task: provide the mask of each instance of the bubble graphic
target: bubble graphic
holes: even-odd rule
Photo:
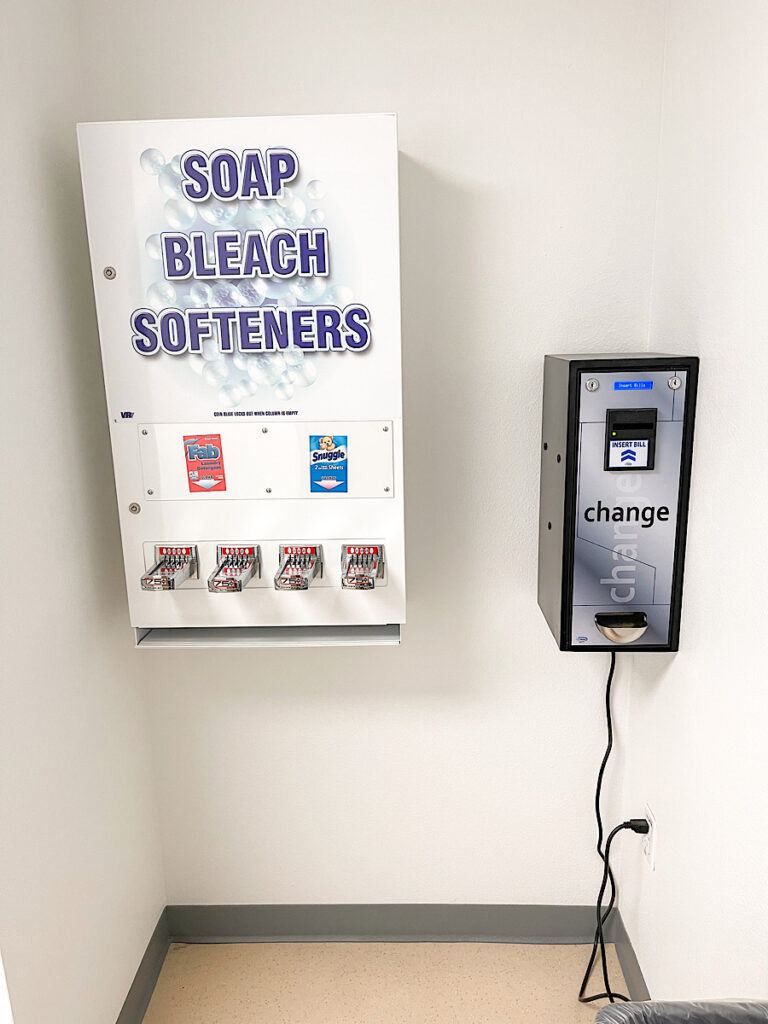
[[[218,281],[212,287],[212,293],[213,303],[217,306],[232,307],[244,305],[245,303],[244,297],[232,283],[227,281]]]
[[[252,227],[262,230],[266,235],[275,228],[275,224],[270,215],[270,207],[259,199],[252,199],[242,204],[242,210],[246,223]]]
[[[294,367],[299,367],[305,362],[305,356],[302,350],[294,348],[291,348],[286,350],[283,357],[287,366]]]
[[[303,303],[314,303],[319,301],[323,295],[326,285],[325,278],[302,278],[295,282],[294,289],[295,292]]]
[[[237,287],[244,300],[244,304],[250,306],[257,306],[262,304],[267,294],[267,287],[263,280],[259,279],[255,279],[241,282]]]
[[[309,182],[306,189],[306,193],[308,197],[314,200],[320,199],[325,196],[326,190],[324,183],[321,181],[316,179]]]
[[[279,308],[294,307],[298,305],[298,299],[296,295],[293,291],[288,291],[279,296],[277,303]]]
[[[286,228],[291,226],[291,221],[286,210],[275,207],[270,214],[270,218],[275,227],[282,228]]]
[[[347,286],[338,285],[333,287],[327,293],[327,301],[339,307],[343,308],[353,301],[353,291]]]
[[[145,245],[145,249],[149,257],[154,260],[161,260],[161,240],[159,234],[152,234],[146,240]]]
[[[221,359],[221,354],[218,342],[213,338],[209,338],[202,341],[201,346],[201,350],[202,356],[205,361],[215,361]]]
[[[286,366],[283,356],[277,353],[266,355],[257,355],[254,360],[256,366],[263,376],[264,380],[270,383],[276,383],[279,379]],[[249,368],[249,375],[256,379],[250,367]]]
[[[191,227],[196,217],[197,212],[193,204],[185,199],[171,199],[165,204],[164,211],[166,220],[170,226],[176,230],[184,231]]]
[[[180,155],[178,154],[171,159],[170,164],[171,168],[177,173],[180,174]]]
[[[248,360],[247,370],[249,377],[254,384],[259,385],[268,381],[269,377],[257,360],[257,359]]]
[[[158,149],[151,148],[144,151],[140,157],[140,166],[145,173],[153,175],[158,175],[165,165],[165,157]]]
[[[230,407],[235,406],[245,397],[245,391],[237,384],[223,384],[219,390],[219,398],[220,404]]]
[[[147,300],[149,304],[154,310],[159,311],[167,307],[174,306],[176,299],[176,290],[174,286],[166,281],[162,281],[151,284],[147,290]]]
[[[280,381],[288,383],[292,383],[296,380],[297,376],[297,372],[295,368],[289,365],[288,365],[280,376]]]
[[[310,223],[314,225],[319,225],[325,222],[326,216],[324,211],[318,208],[310,210],[309,219]]]
[[[295,282],[294,280],[283,280],[276,278],[262,279],[267,293],[271,298],[278,300],[287,295],[293,293]]]
[[[313,361],[305,361],[302,366],[298,367],[297,372],[296,383],[304,387],[311,386],[317,380],[318,372],[316,367]]]
[[[171,198],[181,198],[181,174],[173,168],[171,164],[167,164],[160,172],[158,176],[158,182],[161,189],[165,194]]]
[[[196,282],[191,286],[189,294],[194,305],[198,307],[206,307],[210,303],[212,296],[212,291],[209,285],[201,282]]]
[[[300,225],[303,221],[306,211],[306,207],[303,201],[297,196],[293,196],[288,204],[283,206],[283,212],[288,222],[294,226]]]
[[[223,359],[216,360],[207,362],[203,369],[202,374],[203,379],[211,386],[217,386],[227,379],[228,375],[228,368]]]
[[[208,223],[214,226],[222,226],[231,222],[237,214],[237,204],[234,202],[223,202],[213,197],[199,204],[200,217]]]
[[[291,399],[294,392],[294,388],[292,383],[281,379],[273,386],[273,393],[278,400],[287,401]]]
[[[259,382],[251,378],[244,378],[239,382],[239,386],[244,393],[248,395],[253,395],[259,390]]]

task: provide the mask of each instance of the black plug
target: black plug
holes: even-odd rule
[[[636,819],[630,819],[628,823],[629,826],[632,831],[639,834],[648,834],[650,830],[650,824],[646,818],[638,818]]]

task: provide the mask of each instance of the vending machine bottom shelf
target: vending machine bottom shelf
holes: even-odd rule
[[[168,627],[136,628],[136,646],[143,649],[158,648],[269,647],[305,646],[310,647],[339,646],[391,646],[401,644],[401,624],[377,625],[307,626],[262,626],[210,627]]]

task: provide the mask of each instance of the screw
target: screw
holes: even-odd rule
[[[389,486],[385,486],[384,489],[385,492],[389,492],[390,491],[390,487]]]
[[[152,489],[148,489],[147,492],[148,495],[153,495],[154,491]]]
[[[268,428],[266,427],[262,427],[262,433],[266,433],[268,432]]]
[[[272,489],[271,487],[267,487],[266,489],[266,493],[268,494],[272,493]]]
[[[600,385],[599,382],[596,378],[592,377],[586,380],[585,385],[587,391],[592,392],[597,391]]]
[[[135,515],[140,513],[141,507],[137,502],[133,502],[129,504],[128,509],[130,513]]]
[[[115,268],[111,266],[106,266],[103,270],[104,277],[108,280],[114,280],[117,275]]]
[[[144,436],[148,436],[148,430],[146,429],[142,429],[140,433]]]
[[[389,431],[389,427],[386,425],[384,426],[383,427],[383,432],[387,432]]]
[[[668,387],[673,390],[676,390],[680,388],[682,384],[682,380],[676,376],[672,376],[668,381]]]

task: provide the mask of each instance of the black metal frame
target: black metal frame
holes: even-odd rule
[[[616,644],[577,646],[570,642],[573,605],[572,581],[574,566],[578,431],[581,392],[579,384],[584,371],[596,373],[617,371],[617,359],[575,359],[569,365],[568,400],[568,423],[564,493],[562,587],[561,598],[560,651],[673,652],[679,650],[679,639],[690,488],[699,363],[698,357],[651,357],[646,358],[627,358],[620,361],[621,370],[687,370],[685,414],[683,424],[676,533],[675,557],[670,604],[669,632],[666,644],[651,644],[633,643],[624,648]]]

